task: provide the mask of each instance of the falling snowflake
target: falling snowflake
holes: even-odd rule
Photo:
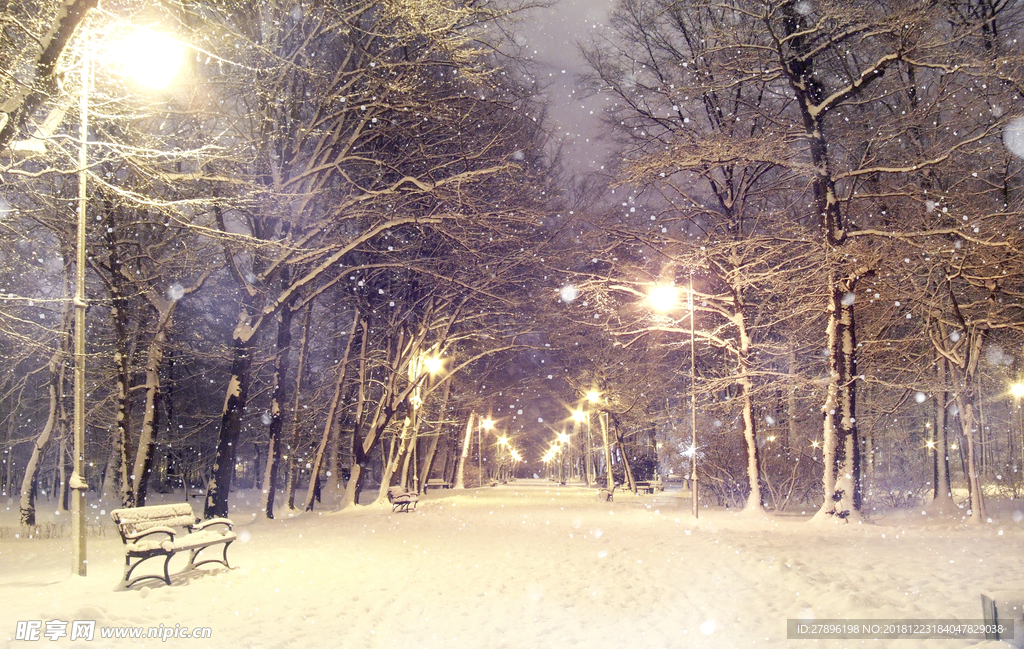
[[[175,302],[179,300],[183,297],[185,292],[183,286],[179,283],[174,283],[168,288],[167,292],[167,296],[170,301]]]
[[[574,285],[568,284],[563,286],[560,292],[560,299],[566,303],[570,303],[578,297],[579,293],[578,289]]]
[[[1019,117],[1012,120],[1007,126],[1003,134],[1003,142],[1007,149],[1013,154],[1020,158],[1024,158],[1024,117]]]

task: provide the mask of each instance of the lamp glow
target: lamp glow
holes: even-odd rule
[[[443,368],[444,363],[442,359],[438,357],[429,357],[424,360],[424,368],[432,375],[439,373]]]
[[[597,403],[600,401],[601,393],[595,390],[590,390],[586,396],[590,403]]]
[[[169,35],[149,29],[142,29],[133,32],[112,47],[111,56],[134,81],[147,88],[156,90],[166,88],[173,81],[185,59],[185,47],[178,41]]]
[[[1010,393],[1013,397],[1018,398],[1024,397],[1024,383],[1015,383],[1010,386]]]
[[[655,310],[661,312],[666,312],[674,309],[679,306],[679,289],[672,285],[660,284],[653,287],[648,293],[647,300],[650,306]]]

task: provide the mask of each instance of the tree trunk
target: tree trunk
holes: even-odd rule
[[[158,422],[160,389],[159,367],[162,361],[164,348],[166,341],[166,328],[170,326],[170,313],[166,317],[162,317],[158,330],[151,341],[147,355],[145,391],[145,405],[139,440],[131,477],[134,497],[133,506],[140,507],[145,505],[148,488],[148,482],[152,469]]]
[[[310,484],[306,496],[305,511],[312,511],[313,507],[315,485],[319,478],[325,452],[332,437],[336,440],[338,427],[336,423],[338,407],[340,403],[343,386],[356,329],[359,321],[357,312],[355,313],[343,356],[339,368],[333,396],[328,411],[323,433],[312,464]],[[327,482],[333,487],[336,483],[335,475],[330,475]],[[333,471],[337,470],[336,461]]]
[[[267,454],[267,462],[262,490],[262,508],[267,519],[274,519],[274,504],[277,486],[277,480],[282,458],[282,434],[284,419],[283,405],[287,398],[286,375],[289,365],[291,338],[290,328],[293,312],[287,306],[278,312],[278,330],[276,346],[277,354],[274,376],[274,388],[271,399],[269,434],[269,446]]]
[[[857,379],[855,325],[852,294],[856,283],[855,276],[843,280],[833,279],[829,308],[828,341],[830,375],[824,409],[824,503],[815,518],[826,517],[859,520],[861,503],[860,451],[855,416]]]
[[[294,403],[292,421],[292,432],[289,450],[286,493],[288,510],[295,510],[295,493],[299,462],[298,453],[300,438],[301,383],[308,349],[311,320],[311,312],[312,302],[308,302],[306,310],[296,374]],[[314,474],[310,475],[310,486],[315,486]]]
[[[247,315],[243,314],[243,319],[235,330],[232,343],[232,362],[226,396],[222,411],[219,439],[213,467],[213,475],[208,486],[204,509],[204,518],[227,517],[229,494],[233,478],[237,447],[241,426],[241,421],[247,398],[254,343],[254,332],[248,326]]]
[[[60,347],[51,357],[48,364],[49,379],[47,388],[49,399],[46,422],[34,443],[32,452],[27,462],[22,482],[20,496],[20,521],[22,525],[32,526],[36,524],[35,487],[41,468],[41,460],[52,438],[56,426],[59,400],[63,393],[65,348],[66,342],[62,342]],[[64,340],[70,340],[71,336],[66,336]]]
[[[612,468],[612,463],[611,450],[609,444],[608,413],[603,411],[598,414],[601,429],[604,448],[606,480],[606,487],[609,492],[614,492],[614,478]]]
[[[949,396],[946,389],[947,383],[947,360],[941,355],[937,355],[936,364],[938,389],[934,401],[935,408],[934,427],[935,446],[934,450],[935,466],[935,481],[932,500],[927,508],[934,513],[953,513],[956,509],[953,501],[949,471],[948,419]]]
[[[468,418],[465,434],[463,441],[461,454],[460,454],[456,470],[456,475],[454,489],[465,489],[465,465],[468,458],[472,434],[474,418],[477,416],[475,412],[471,412]]]
[[[975,446],[976,418],[974,410],[976,375],[984,333],[980,330],[969,331],[970,340],[960,388],[956,394],[956,400],[963,435],[967,444],[967,463],[966,467],[970,496],[970,522],[978,524],[985,523],[987,516],[978,468],[977,450]]]

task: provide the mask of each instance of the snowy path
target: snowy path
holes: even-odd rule
[[[1009,520],[972,530],[900,516],[850,529],[814,526],[792,519],[755,520],[716,510],[694,523],[687,503],[674,494],[616,497],[616,503],[598,503],[591,490],[523,480],[514,485],[466,493],[431,492],[416,513],[391,515],[390,510],[367,506],[345,512],[239,525],[240,539],[229,551],[235,569],[178,575],[173,585],[114,592],[124,558],[116,533],[90,540],[90,577],[70,580],[67,541],[0,541],[0,642],[23,647],[14,637],[16,620],[96,620],[99,626],[211,626],[213,640],[134,640],[81,642],[77,646],[163,646],[342,647],[349,649],[388,647],[710,647],[977,646],[969,641],[786,641],[786,618],[980,618],[979,592],[995,588],[1024,590],[1024,527]],[[234,518],[244,520],[245,505],[239,497]]]

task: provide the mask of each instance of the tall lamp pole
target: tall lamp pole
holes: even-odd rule
[[[87,576],[86,535],[85,521],[87,481],[85,474],[85,333],[88,299],[86,293],[87,229],[89,92],[92,66],[90,47],[87,43],[83,50],[81,70],[78,176],[75,295],[73,301],[75,311],[73,413],[73,470],[69,482],[72,503],[73,571],[80,576]],[[151,89],[165,88],[171,83],[184,59],[185,50],[182,44],[169,36],[146,30],[140,30],[130,35],[119,44],[118,55],[128,72],[139,84]]]
[[[689,328],[691,359],[690,369],[691,413],[691,473],[690,477],[692,489],[692,514],[697,518],[699,511],[699,501],[697,461],[696,391],[695,386],[695,316],[693,296],[693,272],[691,268],[687,293],[690,324]],[[651,287],[647,297],[647,302],[655,310],[663,313],[678,308],[679,289],[670,284],[661,284]]]
[[[693,302],[693,275],[692,270],[689,277],[688,304],[690,320],[690,340],[691,362],[690,374],[691,382],[691,448],[692,452],[691,461],[692,511],[694,518],[699,517],[699,498],[697,464],[697,436],[695,375],[695,316]]]
[[[73,570],[78,576],[87,576],[87,567],[85,527],[85,493],[88,486],[84,476],[85,421],[85,326],[87,305],[85,287],[87,203],[88,92],[90,77],[90,61],[89,48],[85,47],[81,67],[80,118],[80,143],[78,155],[78,197],[77,214],[75,295],[73,301],[75,312],[73,415],[73,469],[70,482],[72,504]]]

